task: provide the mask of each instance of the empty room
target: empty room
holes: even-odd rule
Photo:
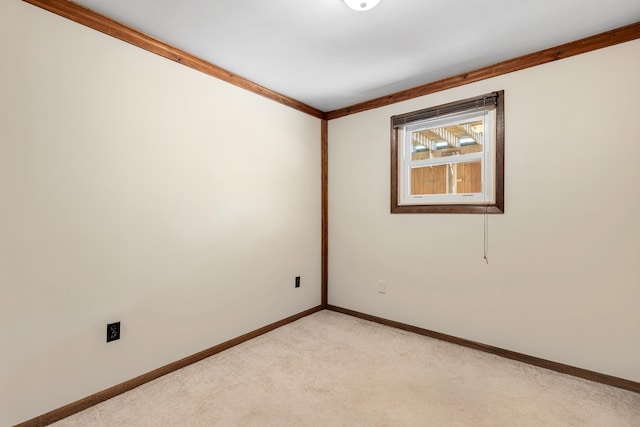
[[[640,215],[638,119],[640,112],[640,2],[629,0],[545,0],[534,2],[450,0],[260,0],[158,2],[149,0],[2,0],[0,7],[0,363],[0,426],[530,426],[545,425],[640,426]]]

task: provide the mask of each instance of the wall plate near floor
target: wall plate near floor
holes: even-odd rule
[[[381,294],[386,294],[387,290],[386,285],[386,281],[382,280],[378,280],[377,283],[377,292]]]
[[[107,337],[106,341],[109,342],[120,339],[120,322],[117,322],[113,323],[107,324]]]

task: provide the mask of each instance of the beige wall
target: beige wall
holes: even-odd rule
[[[635,41],[329,122],[329,303],[335,305],[480,342],[640,382],[640,216],[638,120],[640,89],[640,41]],[[506,145],[505,176],[505,215],[489,216],[489,265],[483,262],[483,215],[389,214],[389,116],[503,89],[505,90]],[[386,280],[387,294],[377,294],[377,280]]]
[[[10,425],[41,414],[224,341],[320,304],[320,121],[19,1],[4,1],[0,3],[0,247],[0,425]],[[122,340],[105,344],[106,323],[122,321]],[[302,288],[294,289],[294,276],[302,275]]]

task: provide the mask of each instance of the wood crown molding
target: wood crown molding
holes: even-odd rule
[[[324,112],[304,103],[278,93],[183,51],[80,5],[68,0],[22,0],[26,2],[141,48],[239,87],[320,119],[330,120],[407,100],[539,65],[640,38],[640,22],[635,23],[568,43],[529,54],[429,83],[328,112]]]
[[[324,112],[306,104],[271,90],[179,49],[100,14],[76,3],[66,0],[22,0],[26,2],[83,25],[158,55],[239,87],[320,119],[324,119]]]
[[[632,24],[578,40],[494,64],[471,71],[419,86],[325,113],[325,119],[330,120],[365,111],[385,106],[437,92],[483,80],[573,56],[640,38],[640,21]]]
[[[82,411],[90,407],[133,389],[158,378],[221,352],[295,321],[324,309],[319,305],[276,322],[270,324],[197,353],[144,374],[64,406],[19,424],[13,427],[38,427],[48,425]]]
[[[421,328],[407,324],[371,315],[332,305],[328,305],[327,309],[333,311],[418,334],[492,354],[561,373],[638,393],[640,393],[640,382],[633,381],[576,367],[504,349],[473,341]]]

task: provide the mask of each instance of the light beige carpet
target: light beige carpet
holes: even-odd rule
[[[58,427],[69,426],[545,426],[640,426],[640,394],[598,384],[329,311],[322,311],[147,384],[54,424]]]

